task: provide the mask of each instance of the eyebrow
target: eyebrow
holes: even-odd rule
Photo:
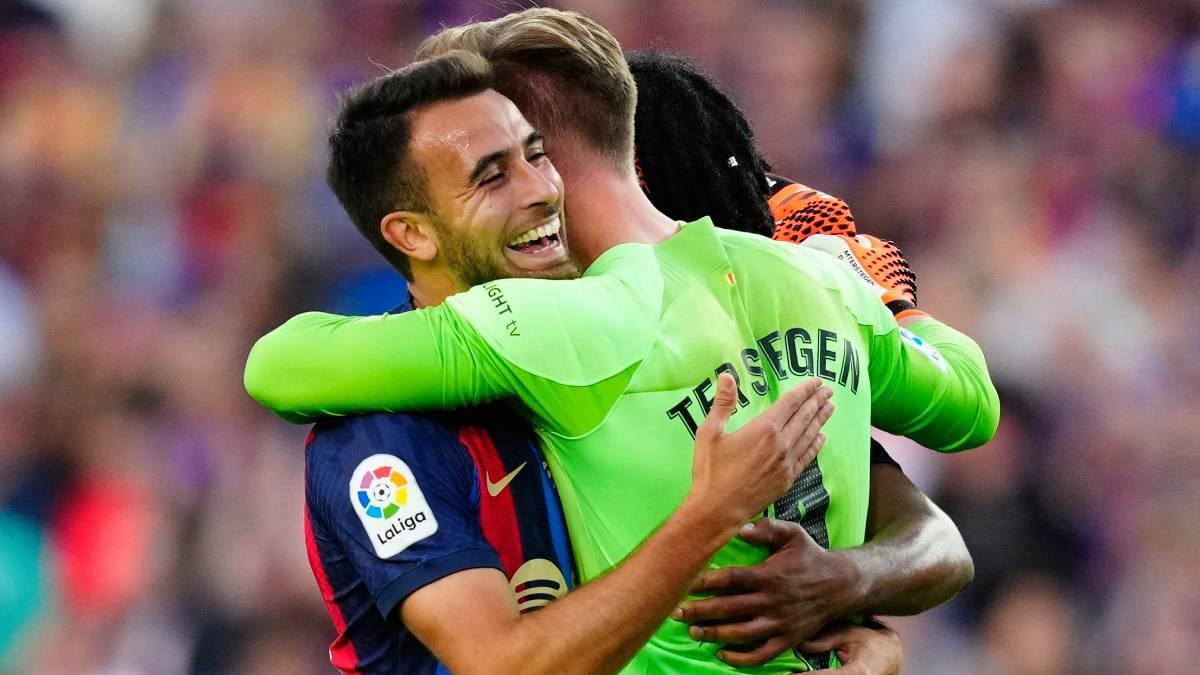
[[[468,179],[468,184],[475,184],[483,174],[491,165],[500,161],[508,157],[511,151],[507,149],[504,149],[485,155],[477,161]],[[544,141],[545,137],[543,132],[535,130],[528,135],[523,145],[527,147],[535,143]]]

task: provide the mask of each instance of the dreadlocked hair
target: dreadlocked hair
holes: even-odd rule
[[[765,173],[771,168],[757,148],[755,137],[744,115],[728,94],[694,63],[675,55],[653,48],[625,54],[638,91],[635,119],[635,152],[639,179],[651,202],[671,218],[690,221],[709,215],[718,227],[771,236],[775,224],[767,203],[769,195]]]

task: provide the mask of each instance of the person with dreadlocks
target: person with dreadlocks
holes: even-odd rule
[[[714,80],[685,58],[657,49],[628,52],[626,58],[638,89],[639,99],[635,112],[635,159],[644,191],[659,210],[679,220],[690,221],[709,215],[717,226],[771,237],[775,227],[767,202],[771,189],[765,176],[772,169],[757,147],[755,136],[741,110]]]
[[[636,166],[641,185],[656,208],[685,222],[708,215],[718,227],[763,235],[799,244],[815,235],[851,235],[855,239],[845,240],[860,261],[865,259],[868,270],[888,291],[885,301],[896,315],[916,307],[916,277],[893,243],[857,233],[854,216],[845,201],[772,173],[772,167],[760,151],[748,120],[729,94],[699,66],[678,55],[654,48],[629,52],[626,56],[641,98],[636,109],[635,138]]]
[[[845,201],[770,172],[772,168],[759,149],[748,120],[729,94],[697,65],[680,56],[654,48],[627,53],[627,59],[641,95],[635,118],[636,167],[640,184],[658,209],[683,221],[710,215],[717,226],[831,250],[845,244],[884,289],[882,298],[899,320],[904,312],[916,310],[916,278],[895,243],[856,233],[855,218]],[[713,190],[713,176],[719,180],[719,189]],[[845,236],[840,241],[826,238],[835,235]]]
[[[711,599],[683,603],[678,618],[693,624],[692,635],[701,641],[753,643],[786,634],[781,643],[796,643],[831,620],[856,614],[902,615],[918,613],[944,602],[969,583],[974,573],[971,558],[954,523],[919,490],[878,442],[872,439],[868,531],[865,545],[835,552],[820,546],[801,524],[766,518],[743,537],[792,555],[775,555],[756,567],[735,574],[723,569],[703,572],[693,591],[717,594]],[[625,54],[639,92],[635,126],[636,167],[643,190],[660,211],[684,221],[710,215],[717,226],[799,243],[815,235],[857,235],[853,214],[844,201],[775,174],[761,152],[747,118],[728,93],[692,61],[659,49],[645,49]],[[916,308],[915,277],[901,259],[895,266],[905,283],[896,312]],[[811,602],[791,603],[777,592],[781,585]],[[894,245],[871,238],[866,243],[900,257]],[[817,504],[810,515],[819,520],[828,504]],[[757,664],[761,649],[751,652],[746,664]]]

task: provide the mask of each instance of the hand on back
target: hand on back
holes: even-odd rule
[[[687,498],[711,507],[713,517],[738,524],[743,523],[785,493],[801,472],[815,457],[826,438],[819,430],[832,413],[831,390],[815,377],[806,380],[787,392],[767,410],[735,432],[726,433],[726,425],[738,406],[736,386],[730,374],[721,373],[713,407],[697,431],[692,476],[694,482]]]

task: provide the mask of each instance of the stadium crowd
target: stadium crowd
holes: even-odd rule
[[[302,444],[306,430],[277,421],[247,398],[240,383],[245,354],[256,337],[298,311],[315,309],[364,314],[386,310],[403,297],[403,281],[362,241],[324,184],[324,130],[340,90],[405,62],[418,41],[441,25],[498,15],[507,4],[474,0],[0,0],[0,669],[45,673],[326,673],[331,629],[307,565],[302,535]],[[778,172],[847,199],[862,231],[899,241],[918,274],[921,305],[979,339],[1003,393],[1002,431],[985,449],[941,457],[897,438],[886,441],[904,467],[958,523],[976,560],[976,580],[959,598],[927,615],[898,620],[911,674],[1185,673],[1200,659],[1200,373],[1200,8],[1182,1],[930,0],[758,1],[588,0],[550,4],[586,11],[631,48],[657,43],[702,62],[742,102]]]

